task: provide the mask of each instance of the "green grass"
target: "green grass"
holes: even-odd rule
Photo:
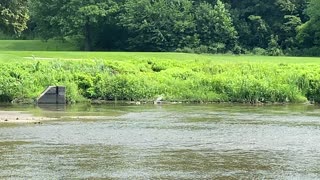
[[[251,56],[246,55],[218,55],[174,53],[134,52],[109,52],[49,51],[4,51],[0,52],[0,101],[29,101],[35,99],[48,85],[63,85],[67,87],[67,96],[68,102],[74,102],[93,99],[112,100],[153,101],[157,96],[162,96],[169,101],[210,102],[245,102],[249,103],[266,102],[303,102],[307,100],[320,102],[320,58]]]
[[[304,102],[308,100],[320,102],[320,63],[291,63],[259,62],[211,60],[190,59],[190,56],[202,57],[197,55],[179,54],[183,57],[189,56],[187,60],[178,59],[178,60],[157,58],[151,53],[138,53],[140,58],[130,58],[129,53],[119,53],[127,56],[128,60],[114,54],[114,58],[99,58],[76,60],[54,59],[39,60],[35,59],[31,60],[0,61],[1,68],[0,75],[0,101],[22,101],[34,99],[49,85],[62,85],[68,88],[68,102],[76,102],[90,99],[117,100],[151,101],[160,96],[164,96],[165,100],[172,101],[211,102],[248,102],[252,103],[263,102]],[[209,56],[213,59],[221,56]]]
[[[67,42],[63,42],[56,40],[50,40],[46,42],[38,40],[0,40],[0,62],[11,62],[15,60],[24,60],[24,61],[32,59],[41,60],[49,60],[46,58],[64,60],[86,60],[90,59],[109,60],[119,60],[123,61],[130,60],[177,60],[186,62],[201,61],[213,61],[219,63],[229,62],[234,63],[244,62],[267,63],[320,63],[320,58],[308,57],[287,57],[283,56],[279,57],[263,56],[237,55],[220,55],[198,54],[172,53],[143,52],[86,52],[76,51],[77,49],[74,44]]]
[[[37,40],[0,40],[0,51],[48,51],[73,51],[79,49],[72,43],[67,41],[63,42],[58,40],[50,40],[46,42],[45,41]]]
[[[75,52],[68,51],[64,52],[58,51],[0,51],[0,61],[4,62],[10,60],[24,60],[33,59],[33,57],[37,60],[46,60],[46,58],[50,58],[62,60],[86,60],[90,59],[109,60],[119,60],[123,61],[132,60],[169,60],[189,62],[196,61],[206,62],[207,61],[211,61],[219,63],[227,62],[228,63],[241,63],[245,62],[266,63],[320,63],[320,58],[310,57],[288,57],[282,56],[278,57],[264,56],[236,55],[220,55],[198,54],[174,53],[150,52],[81,52],[73,51]]]

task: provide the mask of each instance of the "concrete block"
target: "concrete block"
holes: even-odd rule
[[[39,104],[66,104],[66,88],[63,86],[50,86],[38,97],[37,102]]]

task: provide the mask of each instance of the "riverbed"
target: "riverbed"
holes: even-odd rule
[[[24,123],[0,123],[0,179],[95,179],[105,178],[110,179],[320,179],[320,107],[316,105],[264,105],[258,106],[235,104],[211,104],[209,105],[94,105],[60,106],[24,106],[0,105],[0,112],[20,112],[30,114],[34,117],[52,119],[47,121]]]

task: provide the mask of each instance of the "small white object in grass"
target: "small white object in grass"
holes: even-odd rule
[[[163,96],[159,96],[154,102],[154,104],[161,104],[162,100],[163,100]]]

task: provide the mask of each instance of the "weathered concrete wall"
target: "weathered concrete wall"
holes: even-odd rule
[[[66,88],[63,86],[49,86],[39,97],[37,100],[37,103],[40,104],[66,104]]]

